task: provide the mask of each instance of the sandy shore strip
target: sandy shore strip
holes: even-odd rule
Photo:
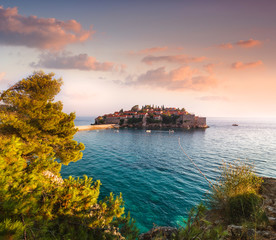
[[[97,130],[101,130],[105,129],[116,128],[117,125],[115,124],[103,124],[99,125],[90,125],[80,126],[76,126],[77,129],[78,127],[78,131],[82,131]]]

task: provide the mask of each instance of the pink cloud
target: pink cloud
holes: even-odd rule
[[[153,54],[153,53],[162,52],[168,50],[168,47],[166,46],[161,47],[157,46],[157,47],[148,48],[137,51],[131,51],[130,54],[134,55]]]
[[[262,44],[261,43],[259,40],[250,39],[248,40],[241,40],[235,43],[237,46],[245,48],[251,48]]]
[[[41,68],[66,69],[74,69],[83,70],[90,71],[88,70],[99,71],[109,71],[113,70],[114,64],[115,63],[109,62],[99,62],[93,57],[89,56],[86,54],[72,55],[71,53],[67,52],[63,52],[61,53],[52,53],[42,54],[40,55],[40,59],[38,63],[31,63],[31,67]]]
[[[114,71],[120,72],[121,73],[125,73],[126,68],[127,70],[127,65],[125,64],[116,64],[118,65],[114,66]]]
[[[125,82],[120,82],[116,81],[116,83],[132,86],[146,86],[152,88],[161,88],[174,91],[176,90],[178,91],[191,90],[202,91],[206,89],[210,88],[216,85],[216,80],[210,76],[201,75],[199,70],[190,68],[189,66],[184,66],[186,67],[181,67],[167,72],[164,67],[163,67],[148,71],[146,73],[139,76],[135,79],[129,75]]]
[[[6,74],[5,72],[0,72],[0,81],[3,80],[3,79]]]
[[[206,72],[208,72],[210,75],[213,74],[214,70],[213,72],[215,65],[216,64],[208,64],[203,66]]]
[[[4,9],[3,6],[0,6],[0,43],[7,45],[24,46],[32,48],[45,49],[58,50],[69,44],[83,42],[90,38],[94,32],[90,29],[91,30],[83,30],[81,24],[74,20],[63,21],[52,18],[39,18],[36,16],[30,16],[28,17],[20,15],[16,7]]]
[[[232,49],[233,47],[234,46],[230,43],[222,43],[224,44],[220,44],[219,47],[225,49]]]
[[[254,62],[244,63],[239,61],[232,64],[232,68],[234,69],[238,69],[238,70],[240,69],[253,68],[263,65],[263,62],[261,60]]]
[[[237,46],[244,48],[250,48],[261,45],[262,43],[261,41],[252,39],[248,39],[250,40],[241,40],[234,43],[225,43],[218,45],[219,48],[226,49],[233,49],[235,44],[236,47]]]
[[[149,65],[150,65],[155,62],[161,62],[163,61],[171,63],[175,63],[184,64],[194,62],[201,62],[205,60],[207,58],[203,56],[201,57],[191,57],[184,55],[165,56],[164,56],[154,56],[150,55],[145,57],[141,61]]]
[[[229,99],[225,97],[221,96],[205,96],[198,98],[199,100],[204,101],[229,101]]]

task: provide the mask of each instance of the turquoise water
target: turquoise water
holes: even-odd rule
[[[101,196],[109,195],[109,191],[118,194],[122,192],[125,203],[126,211],[130,211],[141,231],[144,232],[153,227],[153,224],[176,226],[187,216],[187,211],[202,199],[208,188],[208,184],[182,152],[178,143],[178,139],[188,155],[193,159],[210,180],[215,180],[219,173],[218,167],[225,161],[229,162],[239,159],[247,159],[255,163],[257,174],[276,178],[276,120],[229,119],[217,118],[208,119],[209,128],[205,130],[177,130],[172,135],[165,131],[153,131],[149,134],[142,130],[136,129],[124,129],[117,133],[112,130],[90,131],[78,132],[75,136],[76,140],[84,143],[86,147],[83,159],[62,168],[63,177],[74,176],[81,176],[85,174],[95,179],[100,179],[102,183],[101,190]],[[75,125],[87,125],[94,121],[89,118],[78,118]],[[232,123],[238,123],[239,127],[232,127]]]

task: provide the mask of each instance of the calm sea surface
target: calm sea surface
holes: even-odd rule
[[[83,159],[62,168],[62,174],[65,178],[71,175],[76,177],[84,174],[96,180],[101,180],[101,197],[108,195],[111,191],[117,194],[122,192],[126,210],[131,212],[132,217],[136,219],[137,224],[142,233],[148,230],[154,225],[163,225],[178,226],[187,215],[187,211],[201,200],[208,189],[208,184],[182,152],[178,143],[178,139],[188,155],[193,159],[210,180],[215,180],[219,175],[218,167],[225,161],[230,162],[239,159],[254,162],[256,172],[261,176],[276,177],[276,119],[240,119],[208,118],[207,122],[210,128],[203,130],[177,130],[172,135],[167,131],[152,131],[149,135],[145,130],[133,129],[123,129],[118,133],[113,130],[89,131],[78,132],[75,136],[76,140],[85,144],[86,148],[83,155]],[[75,120],[76,125],[88,125],[95,119],[82,117]],[[232,123],[238,123],[239,127],[233,127]]]

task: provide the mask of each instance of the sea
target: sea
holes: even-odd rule
[[[112,130],[84,131],[77,132],[74,139],[85,144],[85,149],[81,160],[62,167],[62,177],[70,176],[79,177],[86,175],[102,182],[100,196],[101,200],[112,192],[116,195],[122,194],[125,204],[125,212],[130,211],[131,216],[136,220],[136,224],[142,233],[147,231],[154,226],[179,226],[183,225],[190,209],[197,204],[206,199],[210,188],[207,181],[197,169],[190,159],[196,164],[201,171],[210,181],[215,182],[220,175],[221,167],[224,162],[244,161],[255,166],[254,170],[259,176],[276,177],[276,119],[267,119],[207,118],[208,129],[192,129],[188,130],[176,129],[173,134],[167,130],[153,130],[149,133],[142,129],[120,129],[119,132]],[[94,122],[94,117],[76,117],[75,126],[88,125]],[[233,122],[239,126],[232,126]]]

